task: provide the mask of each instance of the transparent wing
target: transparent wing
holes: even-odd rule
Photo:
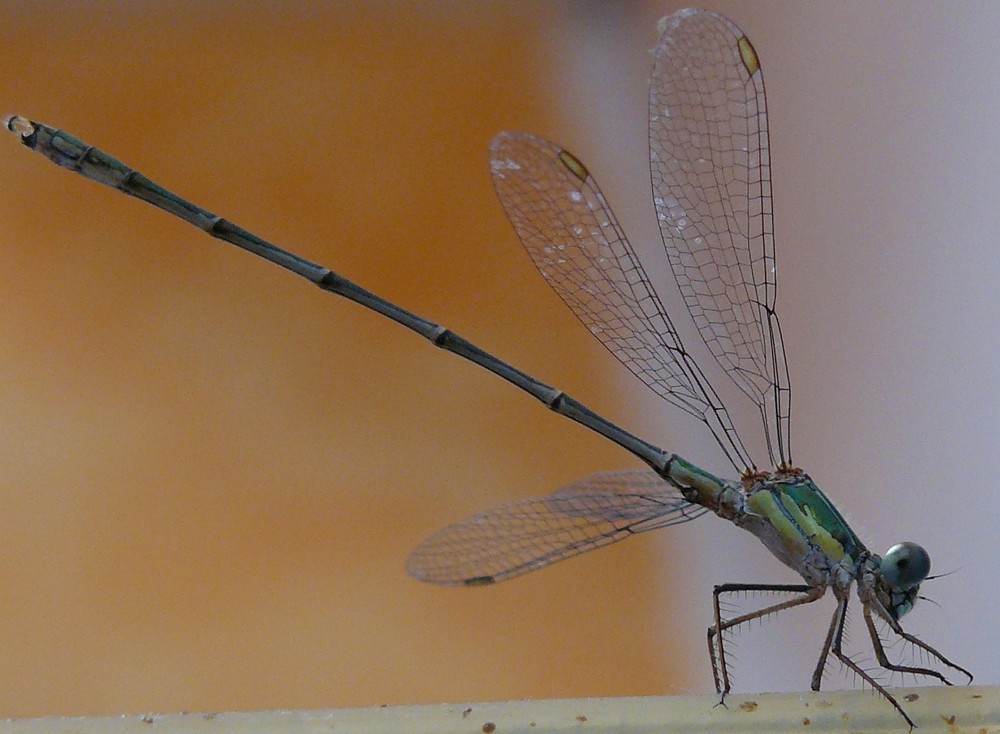
[[[617,542],[637,533],[687,522],[709,511],[685,500],[680,493],[651,471],[620,471],[597,474],[578,481],[547,497],[518,501],[500,506],[445,528],[429,538],[412,553],[407,564],[407,571],[418,580],[445,585],[482,585],[506,580],[585,552]]]
[[[582,163],[566,150],[530,134],[503,132],[491,144],[491,171],[497,194],[520,239],[541,274],[575,314],[616,357],[658,395],[705,422],[738,471],[753,465],[734,430],[730,417],[702,373],[685,350],[675,328],[597,184]]]
[[[649,110],[650,164],[655,205],[662,237],[681,292],[705,342],[721,366],[760,410],[772,463],[791,461],[788,441],[790,389],[779,323],[775,311],[775,272],[768,130],[765,90],[758,57],[747,37],[730,21],[709,11],[688,9],[666,18],[650,85]]]

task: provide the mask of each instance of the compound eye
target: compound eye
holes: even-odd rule
[[[893,546],[887,552],[883,558],[880,567],[883,578],[894,588],[902,591],[906,591],[919,585],[928,576],[930,569],[930,561],[929,554],[918,544],[910,542],[904,542]]]

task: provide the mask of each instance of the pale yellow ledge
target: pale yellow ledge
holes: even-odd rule
[[[575,699],[341,709],[219,713],[155,714],[91,718],[49,718],[0,721],[0,734],[283,734],[316,734],[329,732],[371,734],[543,734],[547,732],[632,732],[653,734],[707,732],[907,732],[904,720],[884,701],[865,691],[794,694],[731,695],[725,708],[715,706],[716,696]],[[896,694],[922,734],[931,732],[1000,734],[1000,687],[935,687],[898,690]]]

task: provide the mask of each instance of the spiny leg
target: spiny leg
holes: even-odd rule
[[[838,605],[831,622],[830,632],[828,642],[832,636],[832,646],[824,647],[824,651],[813,677],[813,690],[819,690],[819,685],[828,649],[849,669],[857,675],[892,705],[907,723],[911,731],[916,726],[892,694],[844,652],[842,646],[849,597],[845,594],[843,598],[838,599]],[[864,604],[866,618],[868,614],[868,605]]]
[[[825,668],[825,664],[830,652],[835,637],[844,624],[848,600],[846,595],[842,600],[838,594],[837,608],[832,619],[815,669],[811,681],[811,689],[814,691],[819,691],[821,686],[822,678]]]
[[[890,671],[933,677],[948,685],[953,685],[944,675],[937,671],[927,668],[894,664],[889,661],[885,652],[883,643],[877,631],[871,611],[871,605],[864,604],[863,613],[877,660],[882,667]],[[880,614],[887,622],[894,633],[907,642],[923,650],[942,663],[968,676],[970,684],[973,679],[972,674],[968,671],[947,659],[933,647],[904,631],[898,621],[892,619],[887,615]]]
[[[787,609],[816,601],[825,594],[826,587],[820,586],[815,587],[803,584],[795,585],[751,584],[722,584],[714,587],[713,596],[714,625],[708,628],[707,639],[714,680],[717,692],[721,694],[720,703],[724,703],[725,697],[731,689],[723,639],[723,633],[727,630],[756,619]],[[801,596],[723,621],[720,600],[721,594],[741,592],[772,592],[802,594]]]

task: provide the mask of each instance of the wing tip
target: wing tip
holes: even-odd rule
[[[472,587],[492,585],[496,583],[497,581],[496,577],[491,575],[482,575],[467,578],[462,581],[462,586]]]

